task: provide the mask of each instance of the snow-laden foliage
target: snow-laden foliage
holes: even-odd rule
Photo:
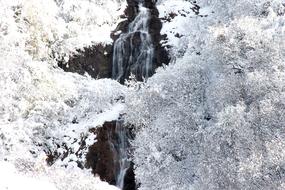
[[[141,184],[140,190],[164,189],[193,189],[197,190],[232,189],[285,189],[285,154],[284,150],[285,142],[285,117],[285,88],[284,51],[285,47],[284,6],[282,1],[268,1],[264,0],[208,1],[201,0],[196,3],[203,11],[197,15],[188,17],[180,16],[174,17],[183,20],[173,22],[178,23],[177,28],[168,31],[182,33],[187,39],[187,44],[182,44],[185,49],[174,65],[158,70],[156,75],[149,79],[147,83],[136,88],[126,99],[128,113],[125,117],[127,121],[138,126],[136,138],[133,143],[135,150],[134,155],[137,179]],[[168,43],[178,50],[182,47],[177,41],[172,41],[170,37]],[[162,6],[172,5],[174,1],[159,1]],[[184,11],[192,11],[188,2],[184,2]],[[164,7],[165,10],[175,11],[175,7]],[[172,24],[167,22],[163,26],[167,27]]]
[[[55,169],[46,174],[53,181],[59,179],[54,175],[48,175],[57,171],[62,173],[65,172],[71,175],[70,178],[74,183],[62,183],[69,178],[62,174],[61,181],[55,181],[55,186],[59,189],[91,189],[96,187],[97,182],[93,182],[91,172],[89,172],[90,177],[86,178],[87,174],[77,171],[76,167],[84,165],[85,157],[89,145],[94,144],[95,136],[88,130],[101,125],[106,121],[111,121],[117,119],[123,107],[117,100],[124,95],[126,89],[116,82],[109,80],[104,80],[96,81],[89,78],[67,73],[54,68],[49,63],[33,61],[24,57],[16,56],[18,57],[1,57],[1,74],[0,78],[1,96],[0,104],[1,108],[0,117],[0,136],[1,138],[0,159],[17,165],[17,169],[25,173],[35,168],[35,163],[42,161],[43,168],[46,163],[42,155],[53,155],[55,160],[53,160]],[[70,171],[60,170],[60,166],[64,166],[70,169]],[[81,178],[86,181],[85,187]]]
[[[83,0],[79,1],[27,0],[18,0],[12,1],[0,0],[0,87],[1,91],[0,110],[0,189],[57,189],[62,190],[115,189],[93,177],[90,170],[82,170],[88,146],[95,142],[95,135],[88,130],[101,125],[106,121],[116,120],[124,107],[118,100],[126,93],[127,89],[115,81],[105,79],[96,81],[87,76],[80,76],[76,74],[66,73],[56,67],[56,60],[75,52],[79,48],[98,43],[111,43],[109,33],[119,19],[119,14],[124,8],[123,1],[113,0],[95,1]],[[53,165],[48,168],[46,160]]]
[[[34,57],[34,59],[42,60],[53,59],[64,59],[67,61],[69,54],[75,53],[76,49],[78,49],[98,43],[111,43],[110,33],[115,27],[124,8],[125,1],[121,0],[40,0],[14,0],[12,1],[0,0],[1,9],[0,14],[0,28],[1,52],[4,48],[6,50],[15,51],[14,48],[24,50]]]

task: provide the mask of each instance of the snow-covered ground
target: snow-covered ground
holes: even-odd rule
[[[12,1],[0,0],[0,87],[1,91],[0,106],[0,189],[43,189],[81,190],[96,189],[100,190],[117,189],[94,178],[90,170],[82,170],[77,167],[77,163],[83,161],[89,145],[95,143],[95,136],[88,130],[101,125],[106,121],[116,120],[124,107],[117,99],[126,93],[126,88],[115,81],[109,80],[95,80],[87,76],[80,76],[76,74],[66,73],[56,67],[56,60],[68,57],[79,49],[94,44],[112,42],[109,35],[119,21],[119,16],[125,8],[125,2],[114,0],[94,1],[86,0],[77,1],[29,0],[18,0]],[[56,153],[58,158],[51,168],[46,164],[47,154]],[[86,147],[81,148],[82,139],[86,143]],[[68,151],[68,157],[62,155]]]
[[[19,168],[15,168],[15,166],[8,162],[0,162],[0,176],[1,180],[0,187],[1,190],[17,190],[21,189],[28,190],[36,190],[40,189],[45,190],[63,190],[68,189],[83,190],[120,190],[117,188],[108,184],[108,183],[100,181],[100,179],[93,176],[87,171],[83,171],[78,168],[67,169],[57,168],[47,168],[45,165],[45,160],[42,160],[42,162],[38,163],[34,166],[29,166],[31,167],[29,171],[19,172]],[[33,169],[33,171],[30,170]]]

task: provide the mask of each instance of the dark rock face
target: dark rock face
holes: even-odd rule
[[[106,181],[112,185],[116,185],[117,181],[117,176],[120,168],[119,161],[119,148],[118,144],[121,144],[120,139],[116,129],[117,125],[116,121],[111,122],[107,122],[100,128],[98,128],[93,131],[96,135],[97,142],[89,148],[89,151],[86,157],[86,162],[85,166],[92,169],[93,174],[100,176],[101,180]],[[132,163],[127,171],[124,180],[124,186],[123,190],[136,190],[135,175],[133,169],[133,165]],[[126,128],[122,130],[127,130],[126,134],[128,138],[132,138],[131,131]],[[124,126],[118,126],[123,127]]]
[[[58,64],[64,71],[69,72],[74,72],[82,75],[86,73],[88,73],[91,77],[96,78],[110,78],[112,75],[112,45],[106,45],[98,44],[100,45],[93,46],[89,48],[86,48],[78,54],[73,57],[71,57],[67,64],[60,63]]]
[[[129,169],[127,170],[124,181],[124,186],[123,190],[136,190],[138,187],[135,181],[134,165],[132,162],[131,165]]]
[[[115,154],[114,147],[112,147],[112,141],[114,141],[116,137],[115,130],[116,126],[116,122],[109,122],[104,124],[101,128],[96,129],[94,132],[97,136],[97,138],[96,136],[97,142],[93,145],[89,147],[89,151],[86,157],[86,167],[88,168],[92,168],[92,172],[99,175],[101,179],[108,182],[113,185],[117,184],[116,183],[116,167],[118,164],[118,160],[117,159],[118,155]]]

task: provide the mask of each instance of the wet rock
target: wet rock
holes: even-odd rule
[[[131,165],[129,169],[127,170],[126,175],[124,181],[124,186],[123,190],[136,190],[137,188],[137,186],[135,182],[134,164],[132,162]]]
[[[71,57],[67,63],[59,62],[58,66],[64,70],[64,71],[69,72],[74,72],[82,75],[86,73],[88,73],[91,77],[96,78],[111,78],[112,74],[112,45],[105,45],[99,44],[97,45],[92,46],[89,48],[84,48],[84,50],[83,51],[79,51],[79,54],[78,54],[73,57]]]
[[[116,138],[115,130],[116,126],[116,122],[106,122],[102,127],[97,129],[94,131],[97,136],[96,138],[97,142],[91,146],[90,145],[88,153],[86,156],[86,165],[84,165],[88,168],[92,168],[92,173],[96,175],[96,174],[100,176],[101,180],[107,181],[109,183],[113,185],[117,184],[116,183],[116,176],[118,165],[118,156],[114,150],[112,143]]]
[[[116,28],[111,34],[111,37],[113,41],[116,41],[119,37],[121,33],[126,33],[128,30],[128,26],[130,22],[127,20],[120,22]]]
[[[138,13],[138,10],[139,0],[127,0],[127,3],[128,5],[125,11],[124,12],[128,19],[129,23],[134,20]]]
[[[122,126],[118,126],[117,120],[112,122],[106,122],[102,127],[94,129],[94,133],[96,134],[96,138],[97,142],[93,145],[89,147],[89,150],[86,156],[86,163],[84,167],[91,168],[94,175],[99,175],[101,180],[106,181],[113,185],[117,185],[117,177],[119,172],[120,166],[119,144],[122,143],[118,133],[118,127],[124,127]],[[123,190],[136,190],[135,175],[133,169],[133,165],[132,162],[126,173],[124,180],[124,186]],[[126,133],[127,139],[133,138],[132,131],[128,128],[122,130],[127,130]]]

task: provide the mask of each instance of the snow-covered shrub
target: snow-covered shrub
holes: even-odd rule
[[[90,171],[82,170],[77,166],[84,165],[85,155],[89,146],[95,142],[95,136],[88,130],[101,125],[106,121],[116,120],[124,107],[118,100],[127,92],[126,88],[115,81],[109,80],[94,80],[87,76],[80,76],[76,74],[66,73],[55,66],[57,60],[74,52],[79,48],[98,43],[110,43],[109,33],[119,18],[120,12],[124,9],[123,5],[124,1],[113,0],[97,1],[83,0],[79,1],[27,0],[18,0],[12,1],[0,0],[0,87],[1,91],[0,106],[0,189],[30,189],[46,188],[70,190],[77,189],[115,189],[95,178]],[[52,158],[53,167],[48,167],[46,161],[50,155],[55,153]]]
[[[102,80],[96,81],[90,78],[64,72],[54,68],[49,64],[45,62],[37,62],[27,58],[18,56],[11,57],[0,57],[1,62],[7,64],[0,64],[1,73],[0,78],[1,97],[0,102],[0,159],[16,165],[17,170],[25,169],[23,176],[20,179],[28,177],[25,173],[35,169],[35,165],[42,156],[45,155],[41,165],[46,167],[46,161],[47,155],[56,153],[54,160],[54,167],[58,167],[56,170],[60,170],[58,175],[52,175],[55,171],[55,168],[49,168],[50,173],[40,173],[36,171],[30,175],[46,178],[50,181],[57,180],[59,174],[62,174],[60,182],[55,182],[58,189],[92,189],[101,187],[98,180],[94,182],[92,172],[79,171],[77,166],[84,165],[85,157],[89,146],[95,142],[95,136],[88,130],[101,125],[106,121],[116,120],[123,109],[123,105],[116,101],[125,94],[126,88],[115,81],[109,80]],[[12,188],[13,183],[9,183],[8,187]],[[70,175],[70,183],[66,174]],[[84,141],[84,146],[82,146],[82,138]],[[0,171],[0,177],[4,171]],[[65,167],[70,168],[68,172]],[[31,180],[32,185],[36,185]],[[105,189],[104,186],[100,189]]]
[[[285,176],[284,169],[285,164],[283,147],[285,134],[284,129],[285,120],[284,93],[285,84],[284,55],[284,6],[281,1],[205,1],[201,0],[196,3],[208,11],[208,17],[189,17],[187,26],[189,30],[187,36],[188,46],[182,58],[177,59],[175,64],[159,70],[145,85],[141,85],[141,89],[134,91],[126,97],[127,111],[126,120],[138,126],[136,138],[133,143],[135,150],[134,155],[137,180],[141,183],[140,189],[144,190],[159,189],[220,189],[284,189]]]
[[[64,167],[71,167],[69,173],[75,172],[73,177],[78,178],[73,184],[60,182],[55,186],[60,189],[92,189],[97,182],[92,182],[92,175],[89,170],[90,177],[86,178],[87,172],[83,176],[76,170],[77,166],[84,165],[85,157],[89,146],[95,142],[95,136],[88,130],[101,125],[106,121],[116,120],[123,109],[123,105],[116,101],[126,93],[126,88],[115,81],[107,79],[97,81],[87,77],[80,76],[76,74],[66,73],[45,62],[38,62],[23,56],[14,56],[0,57],[1,62],[0,67],[1,74],[0,79],[1,96],[0,103],[0,136],[1,140],[0,153],[0,159],[17,165],[16,169],[25,168],[25,171],[33,170],[34,166],[43,155],[45,155],[44,160],[50,154],[56,153],[53,162],[60,172],[65,172]],[[52,167],[50,174],[42,173],[51,181],[53,171]],[[86,185],[84,187],[80,178],[85,178]],[[68,176],[62,176],[62,181],[66,180]],[[42,161],[42,165],[46,164],[45,160]],[[33,175],[40,175],[35,171]],[[84,140],[84,146],[80,146],[83,144],[82,140]]]
[[[34,59],[41,60],[64,59],[67,61],[69,55],[77,52],[75,51],[94,44],[103,43],[111,43],[110,33],[115,27],[120,18],[119,17],[125,7],[125,0],[107,0],[103,1],[93,0],[92,1],[86,0],[75,1],[67,0],[23,0],[9,1],[1,0],[0,36],[1,42],[0,49],[13,50],[14,48],[28,52]]]

